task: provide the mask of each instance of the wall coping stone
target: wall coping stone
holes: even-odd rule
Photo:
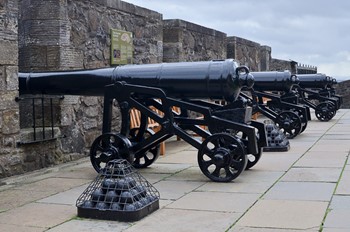
[[[169,29],[180,28],[185,29],[190,31],[199,32],[199,33],[207,35],[216,37],[225,38],[227,37],[227,34],[223,32],[219,31],[209,28],[193,23],[179,19],[166,19],[168,20],[163,20],[163,28],[165,29]]]

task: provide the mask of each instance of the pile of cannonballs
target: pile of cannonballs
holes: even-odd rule
[[[272,121],[270,120],[266,120],[264,121],[267,137],[268,146],[266,147],[264,147],[264,151],[273,151],[275,150],[280,151],[289,150],[290,146],[288,138],[285,135],[282,130],[278,129],[280,128]]]
[[[88,187],[78,199],[76,204],[79,209],[90,209],[95,210],[127,212],[140,210],[154,203],[159,201],[159,192],[148,182],[125,160],[114,160],[108,163],[106,167]]]

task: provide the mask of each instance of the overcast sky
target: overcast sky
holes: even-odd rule
[[[180,19],[194,23],[223,32],[230,36],[238,36],[272,48],[272,57],[277,59],[294,60],[300,63],[317,66],[320,73],[324,73],[339,79],[350,79],[350,0],[339,0],[335,1],[325,0],[233,0],[226,1],[222,0],[124,0],[127,2],[153,10],[163,14],[163,19]]]

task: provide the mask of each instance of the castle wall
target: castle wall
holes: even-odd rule
[[[226,50],[226,35],[225,33],[208,28],[189,22],[177,19],[163,20],[163,62],[199,61],[205,61],[215,59],[225,59],[227,55]]]
[[[110,66],[110,29],[117,29],[132,32],[133,36],[133,62],[138,64],[145,63],[157,63],[162,62],[163,47],[162,17],[160,13],[120,1],[80,0],[50,0],[46,1],[36,0],[20,0],[18,23],[19,68],[21,72],[101,68]],[[20,152],[17,164],[22,168],[18,171],[5,171],[0,177],[29,171],[77,159],[89,154],[89,148],[95,138],[101,134],[102,124],[103,99],[99,97],[87,97],[66,95],[63,99],[54,99],[54,140],[38,129],[37,142],[33,140],[33,125],[31,100],[21,100],[19,104],[11,102],[17,106],[17,117],[11,117],[17,127],[18,138],[13,140],[22,144],[17,148]],[[118,107],[114,107],[113,129],[118,130],[120,123],[120,116]],[[35,125],[40,125],[42,119],[39,102],[34,104],[40,108],[36,112]],[[50,126],[47,118],[49,106],[45,105],[45,128]],[[17,66],[17,29],[16,32],[16,50],[12,49],[16,56],[15,62]],[[4,158],[5,167],[11,162],[10,158]],[[17,83],[14,83],[16,88],[13,97],[18,96]],[[45,134],[45,140],[41,137]],[[13,79],[17,81],[17,76]],[[0,152],[0,157],[4,156]]]
[[[17,38],[18,34],[17,30],[18,24],[18,4],[17,0],[5,0],[0,2],[0,53],[0,123],[0,177],[17,174],[23,172],[22,164],[23,160],[23,154],[21,150],[17,148],[16,140],[17,142],[20,134],[19,119],[19,107],[15,99],[18,94],[18,58],[18,40]]]
[[[271,47],[238,37],[228,35],[219,31],[179,19],[164,20],[160,13],[118,0],[93,0],[89,1],[79,0],[2,0],[0,4],[0,43],[1,50],[0,57],[0,117],[0,178],[30,171],[78,159],[89,154],[89,148],[95,138],[101,134],[102,124],[103,98],[99,97],[65,96],[54,96],[52,110],[47,104],[48,99],[43,99],[44,107],[40,101],[33,104],[40,109],[35,112],[35,120],[33,116],[32,100],[24,99],[29,96],[20,96],[18,102],[18,71],[27,72],[102,68],[110,66],[110,49],[111,45],[110,28],[133,32],[133,64],[140,64],[170,62],[193,61],[233,58],[254,71],[290,70],[296,74],[298,68],[308,73],[317,71],[317,67],[301,65],[295,62],[271,58]],[[44,121],[44,128],[51,127],[49,111],[53,112],[53,138],[50,139],[50,130],[45,131],[38,129],[37,141],[34,141],[33,124],[39,125]],[[349,88],[348,82],[341,82],[336,88],[339,93],[344,95],[344,107],[350,107]],[[113,107],[114,116],[112,122],[113,131],[118,131],[120,124],[119,107]],[[43,117],[41,109],[46,113]]]

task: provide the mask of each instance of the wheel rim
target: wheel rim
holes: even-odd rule
[[[145,152],[139,153],[135,153],[135,158],[133,164],[134,168],[145,168],[149,166],[158,159],[158,158],[160,154],[160,144],[159,144],[154,147],[150,149]],[[150,129],[147,129],[143,135],[141,137],[138,133],[140,132],[139,128],[134,128],[130,130],[129,138],[132,144],[133,143],[137,143],[142,141],[142,140],[154,135],[154,131]],[[140,138],[142,139],[137,139]]]
[[[247,157],[248,160],[247,161],[246,171],[247,170],[251,168],[257,164],[260,159],[262,155],[262,148],[259,148],[259,153],[257,154],[248,154]]]
[[[315,114],[318,119],[318,120],[323,121],[328,121],[332,119],[335,115],[336,112],[335,109],[334,105],[327,102],[323,102],[323,103],[318,104],[315,110]]]
[[[100,136],[96,138],[91,147],[90,152],[90,160],[94,168],[97,172],[101,172],[105,167],[110,160],[117,159],[125,159],[129,162],[132,163],[134,159],[133,155],[130,151],[131,144],[129,140],[124,136],[119,134],[107,133]]]
[[[208,137],[202,144],[198,152],[198,163],[201,170],[208,178],[216,182],[228,182],[238,177],[246,167],[247,163],[247,157],[245,153],[244,149],[239,140],[232,136],[228,134],[224,133],[218,133]]]
[[[298,115],[294,113],[289,111],[287,111],[280,113],[277,117],[276,121],[276,125],[284,132],[287,138],[293,138],[297,136],[301,132],[302,128],[302,124],[300,119]]]
[[[291,111],[298,115],[301,121],[303,121],[305,122],[302,122],[301,127],[301,129],[299,133],[300,134],[305,131],[305,130],[307,127],[307,122],[308,120],[301,110],[294,109]]]
[[[258,143],[258,153],[256,154],[247,154],[247,165],[245,169],[246,170],[247,170],[251,168],[257,164],[260,159],[262,155],[262,148]],[[241,135],[240,139],[242,141],[242,146],[246,147],[245,143],[246,144],[248,144],[248,138],[246,134],[242,133],[242,137]],[[260,136],[258,132],[257,131],[256,136],[257,141],[259,140],[259,136]]]

